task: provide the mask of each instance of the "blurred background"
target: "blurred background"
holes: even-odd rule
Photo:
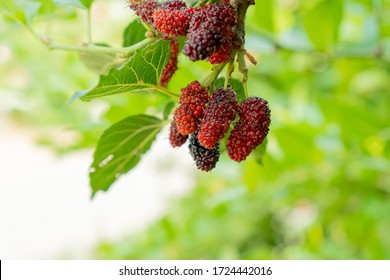
[[[1,1],[0,33],[0,258],[15,259],[82,259],[86,258],[99,259],[390,259],[390,0],[257,0],[256,6],[250,7],[247,19],[247,49],[260,63],[250,66],[249,94],[268,99],[272,113],[272,122],[266,152],[261,159],[252,157],[241,163],[232,162],[224,153],[215,169],[209,173],[198,173],[185,146],[178,149],[170,148],[166,129],[161,133],[149,152],[137,167],[121,179],[106,193],[100,193],[91,202],[88,181],[88,167],[92,160],[93,148],[102,132],[112,123],[134,114],[154,112],[167,99],[158,95],[127,95],[113,96],[88,103],[68,101],[77,90],[89,88],[99,80],[94,63],[113,58],[69,51],[50,51],[37,37],[75,46],[88,40],[86,23],[91,16],[93,42],[121,46],[123,31],[133,18],[125,0],[94,0],[90,10],[82,8],[85,1],[71,0]],[[179,68],[168,88],[175,92],[194,80],[201,80],[211,67],[205,62],[192,63],[181,55]],[[21,14],[26,26],[15,21]]]

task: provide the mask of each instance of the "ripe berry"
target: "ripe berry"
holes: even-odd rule
[[[235,34],[236,18],[236,10],[228,3],[218,3],[209,4],[195,11],[190,21],[188,39],[183,49],[183,53],[189,57],[193,61],[204,59],[216,51],[221,44],[234,38]]]
[[[197,133],[193,133],[195,134],[192,134],[189,141],[190,141],[189,147],[190,153],[195,162],[196,165],[199,170],[205,171],[209,171],[213,169],[218,161],[220,156],[219,143],[215,145],[210,149],[208,149],[200,145],[200,144],[197,137]]]
[[[173,36],[186,36],[188,30],[190,18],[191,15],[185,10],[162,9],[154,11],[153,15],[154,27],[164,35]]]
[[[263,142],[269,131],[270,119],[270,111],[267,100],[257,97],[249,97],[240,104],[239,114],[240,118],[233,129],[228,139],[227,149],[229,157],[234,160],[239,162],[245,160],[248,155],[259,145]]]
[[[170,127],[169,141],[170,141],[172,147],[179,147],[183,145],[186,141],[188,137],[188,135],[184,136],[178,132],[177,125],[175,120],[173,120]]]
[[[179,133],[183,135],[187,135],[191,134],[196,130],[198,126],[198,122],[196,118],[194,117],[192,112],[187,104],[184,104],[179,106],[176,110],[174,114],[174,118],[176,121]]]
[[[130,0],[130,1],[129,5],[131,9],[135,11],[136,15],[138,15],[141,19],[143,22],[152,24],[153,22],[153,14],[156,9],[157,9],[158,5],[154,0],[146,1],[141,0],[141,1],[134,0]]]
[[[166,1],[161,4],[161,8],[164,9],[170,9],[174,10],[183,9],[187,8],[187,6],[185,2],[180,0],[168,0],[170,1]]]
[[[170,38],[170,59],[163,70],[161,75],[160,78],[160,84],[162,87],[166,87],[168,83],[177,69],[178,62],[179,44],[178,39],[174,38]]]
[[[231,123],[235,118],[238,107],[235,93],[230,86],[226,91],[221,87],[214,92],[210,98],[209,103],[204,112],[204,116],[201,123],[198,137],[201,145],[209,149],[210,149],[220,140],[224,137],[224,135],[228,130]]]
[[[228,61],[230,54],[233,48],[233,43],[229,41],[227,41],[219,47],[215,52],[210,55],[207,59],[211,64],[219,64]]]
[[[180,104],[174,113],[174,117],[177,123],[178,130],[181,134],[186,135],[191,134],[195,132],[198,126],[198,124],[203,115],[203,111],[205,106],[208,101],[208,93],[206,89],[197,81],[193,81],[186,87],[181,90]]]

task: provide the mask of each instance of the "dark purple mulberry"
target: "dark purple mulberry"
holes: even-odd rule
[[[220,45],[227,41],[232,40],[235,36],[236,17],[237,18],[235,9],[228,3],[215,3],[206,5],[203,8],[196,10],[190,21],[188,39],[183,49],[183,53],[189,57],[193,61],[205,59],[216,51]]]
[[[190,142],[189,147],[190,153],[195,162],[196,165],[199,170],[205,171],[209,171],[213,169],[218,161],[220,156],[219,143],[215,145],[210,149],[206,148],[201,145],[200,144],[198,140],[197,133],[195,133],[190,136]]]

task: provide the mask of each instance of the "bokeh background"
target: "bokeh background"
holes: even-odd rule
[[[92,160],[93,147],[104,129],[112,123],[132,114],[144,113],[153,114],[167,100],[157,95],[127,95],[115,96],[88,103],[68,101],[77,90],[92,87],[99,80],[95,65],[111,58],[100,55],[96,57],[72,51],[50,51],[36,36],[66,44],[77,45],[88,40],[86,22],[91,15],[93,42],[121,46],[123,31],[133,18],[124,0],[94,1],[90,11],[78,7],[83,1],[20,0],[1,2],[0,37],[0,258],[39,258],[154,259],[390,259],[390,0],[257,0],[256,6],[250,7],[247,19],[247,49],[260,63],[250,66],[249,94],[268,99],[272,112],[272,123],[265,154],[261,159],[252,157],[242,163],[232,162],[224,153],[215,170],[209,173],[198,172],[191,160],[186,147],[170,149],[166,129],[161,133],[148,154],[133,171],[119,180],[107,193],[98,194],[92,202],[89,198],[88,166]],[[179,68],[169,87],[175,92],[197,78],[201,80],[211,67],[205,62],[192,63],[182,55]],[[15,2],[29,21],[28,28],[14,20],[20,13],[11,13],[5,7]]]

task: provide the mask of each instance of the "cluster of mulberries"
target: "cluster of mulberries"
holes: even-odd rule
[[[219,146],[220,140],[224,138],[236,116],[238,113],[239,118],[229,136],[227,142],[227,151],[230,158],[239,162],[245,160],[248,155],[258,146],[263,142],[269,131],[270,119],[270,111],[267,101],[258,97],[250,97],[246,99],[238,106],[235,92],[229,85],[227,89],[219,88],[213,92],[209,99],[207,91],[198,81],[194,81],[182,90],[179,106],[174,113],[174,121],[171,123],[169,141],[173,147],[180,147],[185,143],[189,136],[190,142],[189,149],[192,156],[198,169],[205,171],[209,171],[215,167],[220,155]]]
[[[165,37],[180,36],[188,36],[182,52],[193,61],[202,60],[207,59],[210,63],[215,64],[226,62],[229,58],[231,52],[234,48],[234,42],[236,33],[237,17],[237,12],[231,4],[225,1],[216,3],[208,4],[202,7],[189,7],[181,0],[169,0],[162,3],[158,3],[154,0],[130,0],[130,6],[143,21],[151,25]]]
[[[258,97],[249,97],[239,105],[234,90],[230,87],[217,89],[209,96],[208,90],[197,81],[193,81],[181,90],[180,102],[174,113],[174,118],[170,127],[169,141],[173,147],[181,147],[189,138],[189,147],[190,153],[198,169],[205,171],[210,171],[215,167],[220,155],[220,142],[227,134],[237,115],[239,117],[229,135],[226,146],[229,157],[238,162],[245,160],[250,153],[263,142],[268,133],[270,122],[270,111],[267,101]],[[162,3],[157,0],[130,0],[130,6],[141,19],[160,33],[162,38],[170,41],[170,59],[162,72],[160,79],[160,85],[165,87],[177,69],[179,48],[178,36],[188,37],[183,48],[183,52],[192,61],[207,59],[212,64],[219,64],[227,62],[230,58],[234,49],[239,47],[236,42],[237,24],[237,10],[226,0],[215,3],[207,4],[202,7],[188,7],[183,0],[168,0]]]

